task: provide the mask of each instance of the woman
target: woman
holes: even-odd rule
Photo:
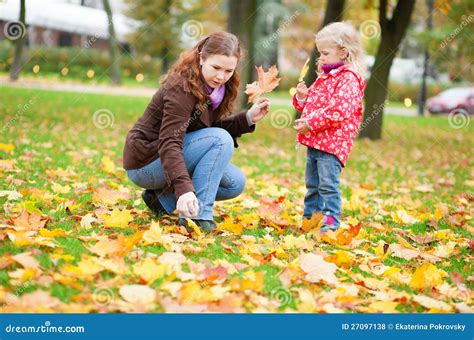
[[[236,68],[241,56],[240,45],[236,36],[225,32],[213,33],[199,42],[194,48],[183,53],[177,62],[163,79],[160,88],[155,94],[145,111],[133,128],[128,133],[124,150],[123,164],[130,179],[139,186],[145,188],[142,197],[148,207],[156,214],[170,213],[176,210],[181,216],[179,224],[188,227],[185,217],[191,217],[200,228],[207,231],[213,230],[216,226],[213,220],[213,206],[215,200],[224,200],[236,197],[243,191],[245,184],[245,176],[236,166],[230,163],[234,146],[237,147],[236,138],[243,134],[255,131],[255,123],[263,118],[269,111],[269,99],[259,99],[249,110],[230,116],[231,109],[236,98],[239,85],[239,74]]]

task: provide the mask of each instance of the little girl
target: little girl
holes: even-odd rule
[[[301,118],[296,120],[294,126],[298,133],[298,142],[308,147],[305,181],[307,192],[304,201],[304,218],[310,219],[314,213],[322,212],[324,216],[321,231],[335,230],[340,226],[341,204],[341,196],[339,188],[339,177],[341,170],[345,165],[360,126],[362,118],[362,104],[366,82],[362,76],[364,72],[363,59],[364,55],[357,30],[349,23],[337,22],[328,25],[316,34],[315,42],[320,55],[317,66],[319,75],[315,82],[307,89],[305,82],[300,82],[297,87],[293,102],[294,107],[301,112]]]

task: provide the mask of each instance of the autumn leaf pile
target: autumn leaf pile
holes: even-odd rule
[[[0,207],[0,305],[3,312],[305,312],[309,313],[436,312],[443,313],[472,312],[472,254],[474,248],[472,218],[472,162],[469,155],[473,129],[455,130],[449,127],[446,118],[414,118],[386,117],[384,140],[376,142],[358,141],[347,167],[342,173],[342,192],[344,213],[341,230],[319,236],[320,216],[316,214],[310,221],[301,222],[304,187],[304,148],[295,149],[293,129],[275,129],[266,121],[261,122],[256,133],[244,137],[232,160],[248,176],[245,191],[238,199],[216,203],[217,231],[212,233],[189,232],[176,225],[176,216],[153,217],[140,199],[141,190],[132,184],[121,167],[121,152],[125,135],[147,100],[2,88],[0,100],[9,105],[0,112],[6,122],[17,106],[34,96],[37,103],[7,130],[0,144]],[[105,106],[116,115],[114,125],[105,129],[96,128],[91,120],[92,112]]]

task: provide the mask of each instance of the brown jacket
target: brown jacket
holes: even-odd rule
[[[227,130],[234,139],[235,148],[237,147],[236,138],[245,133],[254,131],[255,125],[249,126],[246,117],[245,111],[223,119],[216,119],[217,110],[213,112],[209,100],[207,105],[200,105],[195,97],[178,86],[167,89],[161,88],[155,93],[145,111],[134,126],[128,133],[125,144],[123,158],[123,168],[128,169],[139,169],[160,157],[168,187],[173,189],[177,197],[194,189],[192,182],[183,159],[182,150],[183,141],[185,133],[208,127],[219,127]]]

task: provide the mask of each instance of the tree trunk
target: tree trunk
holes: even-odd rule
[[[171,49],[169,45],[168,39],[166,39],[163,44],[160,54],[162,62],[161,68],[162,67],[161,73],[163,74],[167,73],[171,66],[172,62],[173,62],[171,53]],[[163,19],[168,21],[168,26],[172,26],[171,25],[170,21],[171,13],[172,0],[165,0],[162,7]],[[171,29],[171,27],[168,28]]]
[[[112,12],[109,2],[109,0],[103,0],[104,9],[107,15],[108,21],[109,43],[109,50],[111,63],[110,68],[110,77],[113,84],[117,85],[121,84],[120,65],[120,53],[114,27]]]
[[[257,8],[257,0],[242,0],[240,1],[229,1],[228,24],[228,31],[236,35],[240,39],[241,45],[248,51],[241,65],[241,81],[239,93],[238,105],[241,109],[246,106],[245,98],[242,94],[245,88],[245,85],[252,81],[254,72],[254,62],[255,40],[254,27]]]
[[[399,0],[393,13],[392,18],[388,21],[387,14],[387,0],[380,0],[379,15],[379,21],[381,29],[381,41],[377,53],[369,80],[365,92],[365,108],[362,129],[359,136],[362,138],[369,138],[373,140],[380,139],[382,134],[384,103],[387,95],[387,91],[390,68],[404,36],[409,25],[415,2],[414,0]]]
[[[27,36],[25,19],[26,15],[26,11],[25,0],[21,0],[20,5],[19,23],[16,27],[13,31],[15,37],[19,33],[19,37],[14,42],[14,59],[10,71],[10,80],[15,81],[19,79],[19,75],[21,71],[22,67],[21,63],[22,59],[23,49]],[[14,31],[16,28],[19,31]]]
[[[326,7],[325,14],[322,26],[318,30],[332,22],[336,22],[342,20],[342,17],[345,4],[345,0],[335,0],[331,1],[328,1]],[[305,78],[305,82],[308,86],[314,82],[317,78],[316,67],[316,61],[319,57],[319,53],[315,45],[311,53],[309,66],[309,70]]]

